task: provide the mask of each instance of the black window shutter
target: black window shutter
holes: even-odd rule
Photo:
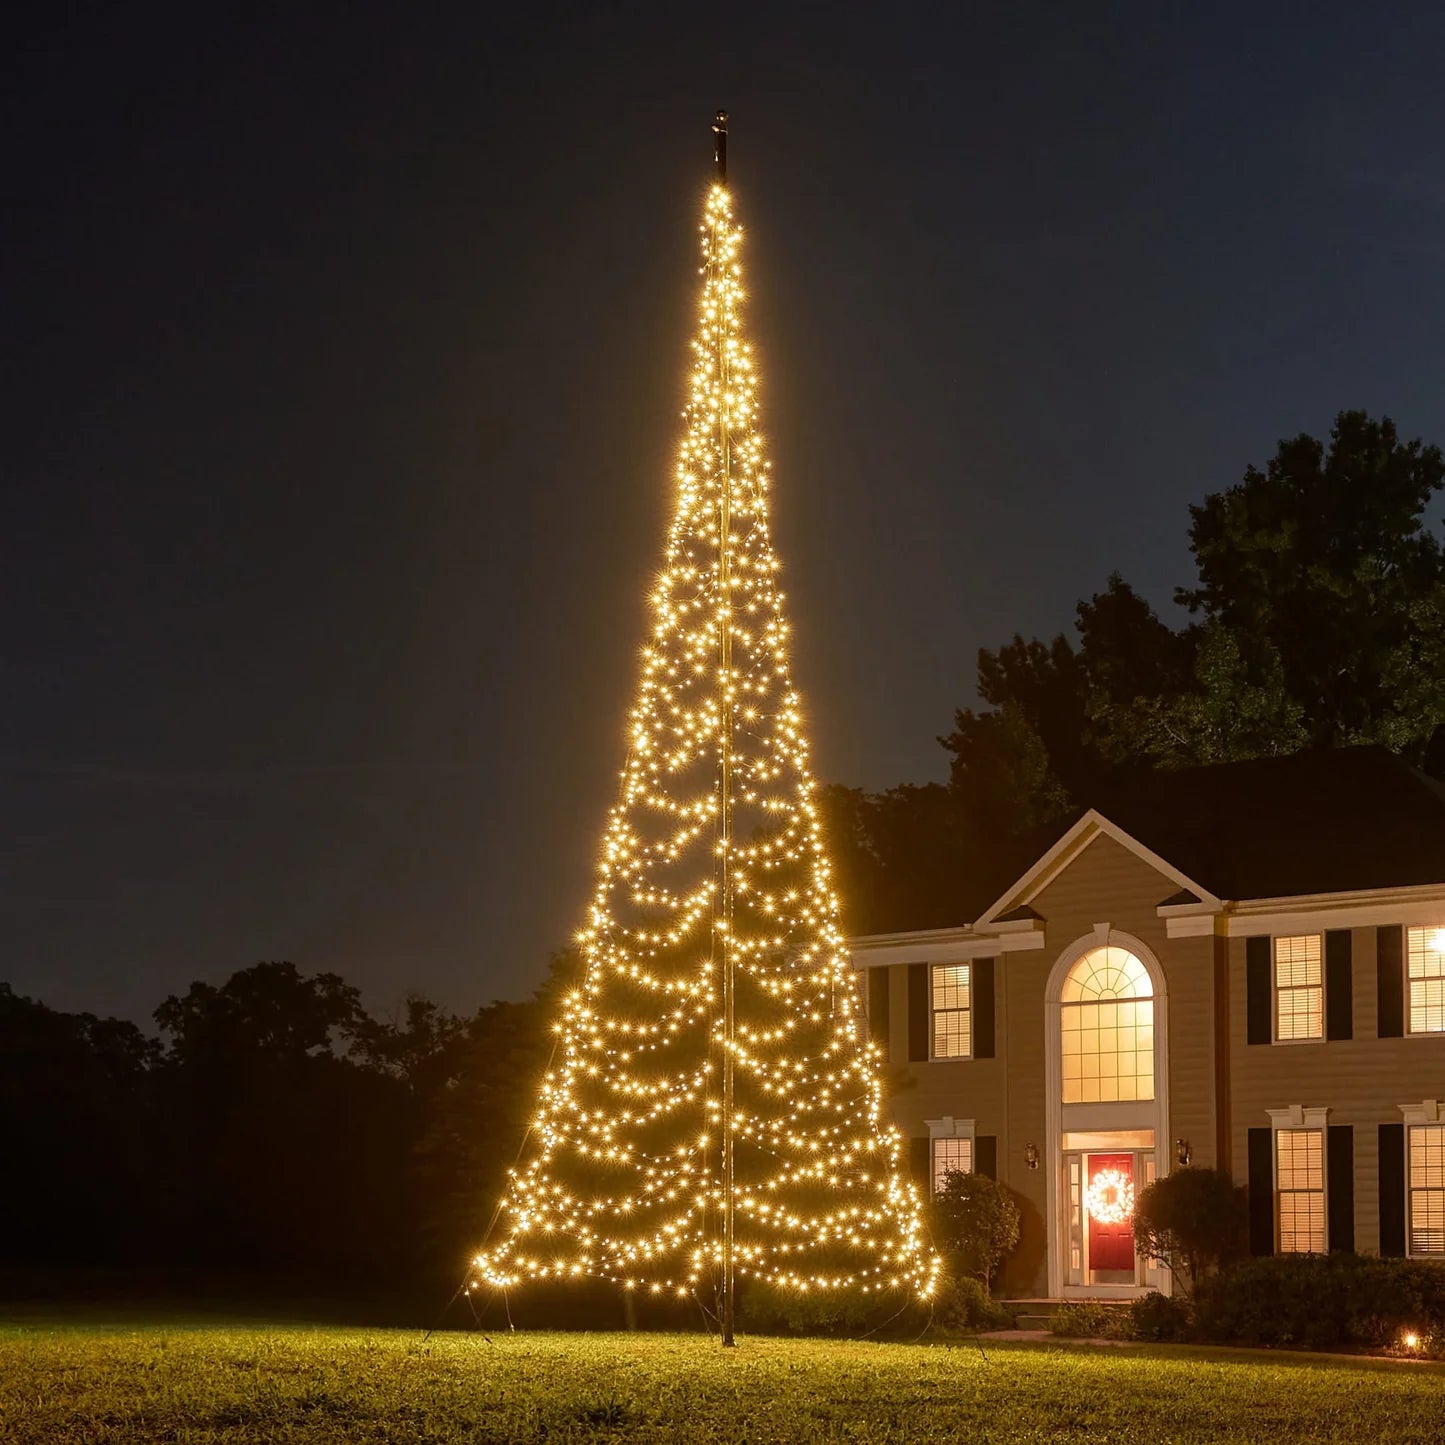
[[[908,1018],[909,1062],[926,1061],[930,1058],[928,1005],[929,1001],[928,978],[928,965],[924,963],[908,964]]]
[[[1379,1176],[1378,1182],[1380,1255],[1385,1256],[1404,1256],[1406,1252],[1405,1214],[1405,1143],[1404,1124],[1381,1124],[1378,1129],[1378,1154]]]
[[[1377,935],[1377,1037],[1403,1037],[1404,1027],[1403,984],[1403,928],[1399,925],[1378,927]]]
[[[889,1055],[890,1032],[889,987],[890,970],[885,965],[868,969],[868,1017],[871,1037],[882,1047],[886,1061]]]
[[[1353,1126],[1329,1126],[1327,1132],[1328,1248],[1330,1252],[1355,1252],[1353,1141]]]
[[[973,1058],[993,1058],[995,1054],[995,959],[983,958],[974,961],[971,967],[971,999],[973,1018]]]
[[[915,1137],[910,1140],[910,1158],[911,1172],[915,1180],[925,1192],[932,1192],[931,1145],[931,1137]]]
[[[1248,1192],[1250,1252],[1254,1255],[1271,1255],[1274,1251],[1273,1131],[1269,1128],[1249,1128],[1248,1133]]]
[[[1273,1037],[1272,1013],[1271,940],[1269,936],[1259,936],[1246,939],[1247,985],[1247,1042],[1251,1045],[1272,1043]]]
[[[1326,1038],[1330,1040],[1346,1040],[1353,1038],[1352,936],[1350,930],[1333,930],[1325,933],[1325,967]]]
[[[992,1179],[997,1179],[997,1136],[983,1135],[975,1138],[975,1172]]]

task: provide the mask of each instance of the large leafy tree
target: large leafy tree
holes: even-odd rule
[[[1442,621],[1445,616],[1445,561],[1439,539],[1426,527],[1425,511],[1445,481],[1445,462],[1438,447],[1400,440],[1394,422],[1356,411],[1339,413],[1327,444],[1305,434],[1282,442],[1263,472],[1251,466],[1240,483],[1191,508],[1191,545],[1200,578],[1197,587],[1180,589],[1176,599],[1230,636],[1244,668],[1277,672],[1284,693],[1294,703],[1309,743],[1322,746],[1376,740],[1419,758],[1445,714]]]

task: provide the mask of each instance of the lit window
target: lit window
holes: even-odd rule
[[[1064,982],[1061,998],[1062,1095],[1063,1103],[1150,1100],[1154,1098],[1154,1016],[1151,981],[1143,962],[1123,948],[1111,946],[1093,949],[1074,964]]]
[[[936,1059],[967,1058],[972,1054],[970,978],[970,965],[933,965],[932,970],[932,1057]]]
[[[944,1186],[947,1172],[973,1173],[973,1139],[964,1137],[943,1137],[931,1139],[933,1191],[940,1192]]]
[[[1275,1130],[1277,1195],[1279,1216],[1279,1252],[1325,1252],[1324,1148],[1322,1129],[1288,1128]]]
[[[1409,1127],[1408,1177],[1409,1193],[1408,1215],[1409,1231],[1408,1252],[1412,1255],[1445,1256],[1445,1124]]]
[[[1409,993],[1409,1029],[1411,1033],[1445,1032],[1445,928],[1428,926],[1408,928],[1407,973]]]
[[[1323,1038],[1323,995],[1321,934],[1275,938],[1274,943],[1276,1002],[1276,1039],[1280,1041]]]

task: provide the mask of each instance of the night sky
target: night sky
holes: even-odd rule
[[[871,788],[946,776],[936,737],[974,696],[975,651],[1018,632],[1052,635],[1116,567],[1162,609],[1189,571],[1186,506],[1345,406],[1392,414],[1404,434],[1445,443],[1445,9],[1413,5],[521,5],[39,6],[7,27],[3,129],[3,551],[0,555],[0,979],[57,1007],[144,1016],[168,993],[267,958],[343,973],[383,1013],[416,987],[459,1009],[528,992],[582,917],[600,825],[616,781],[649,580],[660,558],[697,281],[695,237],[715,107],[727,105],[766,424],[776,465],[776,525],[819,776]]]

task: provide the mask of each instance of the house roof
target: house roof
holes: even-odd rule
[[[1445,883],[1445,786],[1403,763],[1384,747],[1362,746],[1153,773],[1137,787],[1088,799],[1093,805],[1015,838],[1001,839],[984,866],[950,882],[946,895],[914,900],[904,916],[878,915],[870,931],[879,933],[972,925],[992,906],[1012,909],[992,922],[1021,919],[1033,911],[1016,906],[1033,870],[1091,816],[1110,832],[1121,833],[1164,862],[1188,884],[1171,893],[1162,879],[1160,906],[1179,906],[1200,901],[1196,887],[1224,900],[1297,897]]]
[[[1284,897],[1445,883],[1445,789],[1380,746],[1310,751],[1288,756],[1151,774],[1146,789],[1098,798],[1097,811],[1219,897],[1233,899]]]

